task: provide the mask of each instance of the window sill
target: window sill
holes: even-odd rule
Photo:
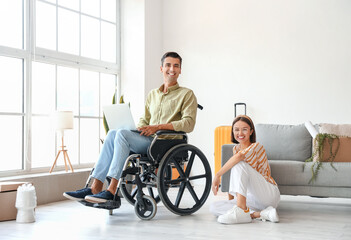
[[[80,169],[74,169],[74,172],[70,171],[70,170],[66,172],[65,170],[55,171],[51,173],[48,172],[40,173],[22,174],[13,176],[1,177],[0,178],[0,182],[9,181],[20,181],[21,179],[36,178],[52,176],[56,176],[63,175],[79,173],[86,172],[90,172],[92,168],[82,168]]]

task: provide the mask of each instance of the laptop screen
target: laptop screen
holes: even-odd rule
[[[103,106],[103,111],[108,125],[110,129],[121,129],[136,130],[135,122],[134,121],[128,104],[113,104],[111,105]]]

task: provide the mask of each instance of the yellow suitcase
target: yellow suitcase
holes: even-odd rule
[[[221,166],[221,149],[223,144],[231,144],[231,126],[220,126],[215,128],[214,140],[215,148],[214,156],[215,162],[215,173],[216,173],[220,170]]]

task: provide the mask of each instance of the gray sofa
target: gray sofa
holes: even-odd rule
[[[286,195],[304,195],[318,197],[334,197],[351,198],[351,162],[333,162],[337,172],[329,164],[324,162],[315,182],[309,183],[312,176],[311,168],[312,162],[305,164],[305,160],[311,157],[312,153],[312,137],[303,124],[299,125],[255,124],[257,140],[265,147],[271,170],[272,176],[278,184],[281,194]],[[222,146],[222,166],[232,155],[233,144],[227,144]],[[222,176],[222,192],[228,192],[230,171]]]

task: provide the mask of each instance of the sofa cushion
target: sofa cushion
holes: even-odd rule
[[[265,147],[268,159],[271,160],[291,160],[304,161],[312,156],[312,138],[308,131],[303,124],[297,125],[289,125],[267,124],[255,124],[256,133],[256,137],[257,141],[261,143]]]
[[[324,163],[322,168],[320,170],[316,179],[314,183],[309,183],[312,176],[311,167],[313,163],[305,163],[297,161],[276,160],[272,161],[269,161],[272,176],[279,186],[281,185],[294,186],[317,186],[340,187],[350,187],[351,185],[350,170],[351,172],[351,163],[347,162],[339,162],[333,164],[337,171],[335,171],[329,163]]]
[[[340,136],[346,136],[351,137],[351,124],[333,124],[321,123],[320,126],[320,133],[324,133],[333,134]]]

